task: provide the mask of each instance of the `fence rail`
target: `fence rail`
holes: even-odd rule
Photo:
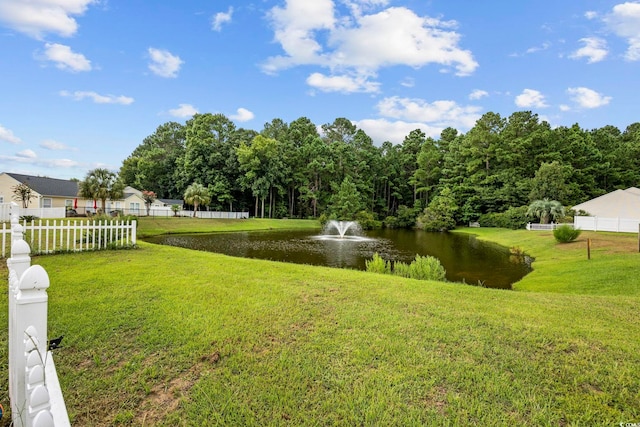
[[[20,216],[31,216],[40,219],[60,219],[68,217],[89,217],[98,213],[99,209],[90,207],[78,207],[74,209],[58,208],[32,208],[28,209],[20,208],[14,203],[0,203],[0,221],[9,221],[12,210],[20,210]],[[193,211],[182,209],[176,212],[172,211],[170,207],[152,207],[148,212],[145,206],[138,208],[122,208],[118,207],[114,208],[110,207],[106,208],[106,213],[110,215],[124,215],[158,217],[172,217],[176,216],[187,217],[193,217]],[[217,219],[244,219],[249,218],[249,212],[209,211],[197,211],[196,215],[198,218]]]
[[[608,218],[604,217],[582,216],[576,216],[574,219],[574,226],[583,230],[621,232],[627,232],[634,233],[639,232],[640,223],[640,219],[636,219],[615,217]]]
[[[62,392],[53,360],[53,354],[49,349],[47,335],[47,321],[48,299],[47,290],[50,284],[47,272],[39,265],[31,265],[30,247],[23,239],[23,229],[15,215],[12,219],[12,234],[11,257],[6,261],[9,272],[8,287],[8,325],[8,360],[9,392],[11,407],[12,425],[18,427],[68,427],[70,423]]]
[[[555,223],[547,224],[531,223],[527,223],[526,228],[527,230],[534,231],[549,231],[554,230],[560,226],[562,225],[566,225],[571,227],[575,227],[574,226],[573,224],[565,223]]]
[[[24,221],[22,225],[25,236],[25,240],[29,242],[32,254],[48,254],[58,252],[76,252],[111,248],[136,246],[136,241],[137,221],[121,221],[116,219],[109,221],[38,220],[30,222]],[[3,259],[8,254],[11,234],[11,228],[4,222],[0,230],[2,247],[0,251]]]

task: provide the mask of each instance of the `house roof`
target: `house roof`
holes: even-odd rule
[[[73,197],[77,197],[78,191],[78,182],[74,181],[26,175],[11,173],[5,173],[9,176],[21,183],[25,184],[38,193],[43,196]]]
[[[180,205],[182,206],[184,202],[182,201],[184,200],[172,199],[157,199],[161,202],[167,205]]]
[[[592,216],[607,218],[624,218],[633,219],[640,218],[640,189],[635,187],[631,187],[625,190],[617,190],[574,206],[573,210],[582,210],[587,212]]]

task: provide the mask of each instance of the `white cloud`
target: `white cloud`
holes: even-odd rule
[[[594,11],[586,11],[584,15],[586,19],[591,20],[592,20],[598,17],[598,13]]]
[[[176,78],[183,62],[180,57],[172,54],[168,51],[149,47],[148,52],[152,62],[148,66],[153,73],[161,77],[172,78]]]
[[[229,118],[233,120],[235,120],[239,122],[246,122],[251,120],[255,117],[254,113],[244,108],[238,108],[235,115],[230,115]]]
[[[580,42],[584,43],[584,46],[572,53],[569,57],[573,59],[587,58],[589,64],[601,61],[606,57],[608,53],[607,44],[605,40],[597,37],[581,38]]]
[[[16,153],[17,158],[18,157],[30,159],[34,159],[37,158],[37,154],[32,150],[30,149],[26,149]]]
[[[440,100],[429,103],[421,99],[417,99],[394,97],[390,97],[384,99],[377,104],[378,113],[382,116],[407,121],[433,124],[437,128],[445,128],[449,126],[456,128],[469,128],[473,127],[476,121],[480,116],[481,107],[472,106],[460,106],[453,101]]]
[[[361,92],[379,92],[380,83],[368,81],[367,76],[361,75],[351,76],[343,75],[326,76],[320,73],[313,73],[308,77],[306,81],[308,85],[324,92],[342,92],[346,93]]]
[[[90,5],[100,0],[0,0],[0,19],[10,27],[37,39],[41,39],[45,33],[53,33],[65,37],[69,37],[76,33],[78,25],[73,16],[82,15]]]
[[[401,85],[405,87],[411,88],[415,86],[415,79],[410,77],[407,77],[400,82]]]
[[[529,54],[547,50],[552,45],[548,42],[544,42],[543,44],[539,46],[535,46],[530,48],[526,50],[526,53]]]
[[[105,95],[101,95],[95,92],[91,91],[76,91],[72,93],[67,91],[61,91],[59,94],[64,97],[70,97],[78,101],[82,100],[86,98],[92,99],[95,103],[102,104],[115,104],[128,105],[133,103],[134,99],[130,97],[123,96]]]
[[[49,168],[57,169],[62,168],[73,168],[81,165],[76,161],[68,159],[41,159],[37,157],[36,153],[31,150],[24,150],[12,156],[0,155],[0,161],[6,161],[12,164],[15,169],[15,163],[23,164],[27,164]]]
[[[633,61],[640,60],[640,3],[636,2],[626,2],[614,6],[612,12],[605,16],[604,21],[615,34],[625,39],[629,45],[624,58]]]
[[[424,123],[416,122],[396,121],[392,121],[385,119],[367,119],[353,122],[356,126],[366,132],[367,135],[371,137],[375,144],[380,145],[386,141],[392,142],[394,144],[401,144],[406,136],[412,131],[416,129],[422,130],[426,136],[437,138],[445,127],[431,126]]]
[[[42,148],[53,151],[61,151],[72,150],[72,148],[62,143],[52,140],[44,140],[38,145]]]
[[[233,11],[233,7],[229,7],[227,13],[221,12],[216,13],[212,19],[212,29],[216,31],[221,31],[223,24],[231,22],[232,18]]]
[[[169,110],[169,114],[170,114],[175,117],[182,118],[192,117],[194,115],[198,113],[198,110],[193,106],[189,104],[179,104],[179,108]]]
[[[581,108],[585,108],[590,109],[601,107],[608,104],[612,98],[608,96],[605,96],[591,89],[585,87],[567,88],[567,93],[571,96],[572,100]]]
[[[361,75],[367,78],[374,76],[380,68],[398,66],[418,68],[431,64],[439,64],[461,76],[472,74],[478,66],[470,51],[461,49],[459,45],[461,36],[452,29],[456,27],[456,22],[415,15],[413,11],[403,7],[391,7],[376,13],[365,14],[370,9],[387,5],[387,1],[372,1],[348,2],[352,15],[339,16],[333,0],[288,0],[285,7],[274,7],[268,15],[274,29],[274,37],[284,51],[283,55],[268,58],[263,65],[263,72],[274,73],[284,69],[300,65],[314,65],[327,68],[335,75]],[[356,91],[362,91],[362,86],[355,85]]]
[[[565,112],[570,111],[571,111],[571,107],[565,104],[561,104],[559,107],[561,111]]]
[[[469,95],[469,99],[472,100],[478,100],[484,97],[490,96],[488,92],[483,90],[476,89]]]
[[[89,71],[92,69],[91,62],[86,57],[81,54],[73,52],[69,46],[55,43],[46,43],[43,59],[54,62],[57,68],[74,72]]]
[[[540,92],[536,90],[530,89],[524,89],[522,93],[515,98],[515,103],[518,107],[523,108],[544,108],[548,106],[545,101],[545,96]]]
[[[14,144],[19,144],[22,142],[21,139],[14,135],[12,131],[0,125],[0,140]]]

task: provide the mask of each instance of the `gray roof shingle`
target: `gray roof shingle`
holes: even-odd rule
[[[7,173],[7,175],[24,184],[25,184],[38,193],[43,196],[73,197],[73,198],[77,197],[79,186],[78,182],[74,181],[26,175],[11,173]]]

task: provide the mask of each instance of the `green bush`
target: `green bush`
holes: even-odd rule
[[[376,220],[372,212],[366,211],[361,211],[356,214],[355,219],[363,230],[368,230],[381,228],[381,222]]]
[[[393,264],[393,274],[397,276],[408,278],[412,277],[411,276],[410,270],[410,266],[407,264],[403,262],[398,261]]]
[[[388,216],[384,219],[383,223],[384,227],[392,229],[399,228],[398,225],[398,221],[397,217],[393,216]]]
[[[391,270],[390,263],[382,258],[378,253],[374,253],[372,260],[366,260],[365,263],[367,272],[377,273],[384,274],[389,274]]]
[[[525,228],[528,221],[527,214],[528,206],[522,206],[520,207],[512,207],[506,210],[505,212],[484,214],[477,220],[482,227],[491,227],[515,229],[521,229]]]
[[[417,255],[411,264],[399,261],[393,263],[386,261],[375,252],[372,259],[365,262],[366,266],[366,271],[381,274],[391,274],[406,278],[411,278],[419,280],[425,280],[446,281],[446,271],[437,258],[430,256],[423,256]]]
[[[429,280],[444,281],[446,272],[438,258],[431,256],[424,256],[416,255],[416,257],[409,267],[410,277],[414,279],[423,280]]]
[[[568,243],[574,241],[581,233],[581,229],[575,229],[568,225],[560,225],[552,232],[557,242],[562,243]]]

